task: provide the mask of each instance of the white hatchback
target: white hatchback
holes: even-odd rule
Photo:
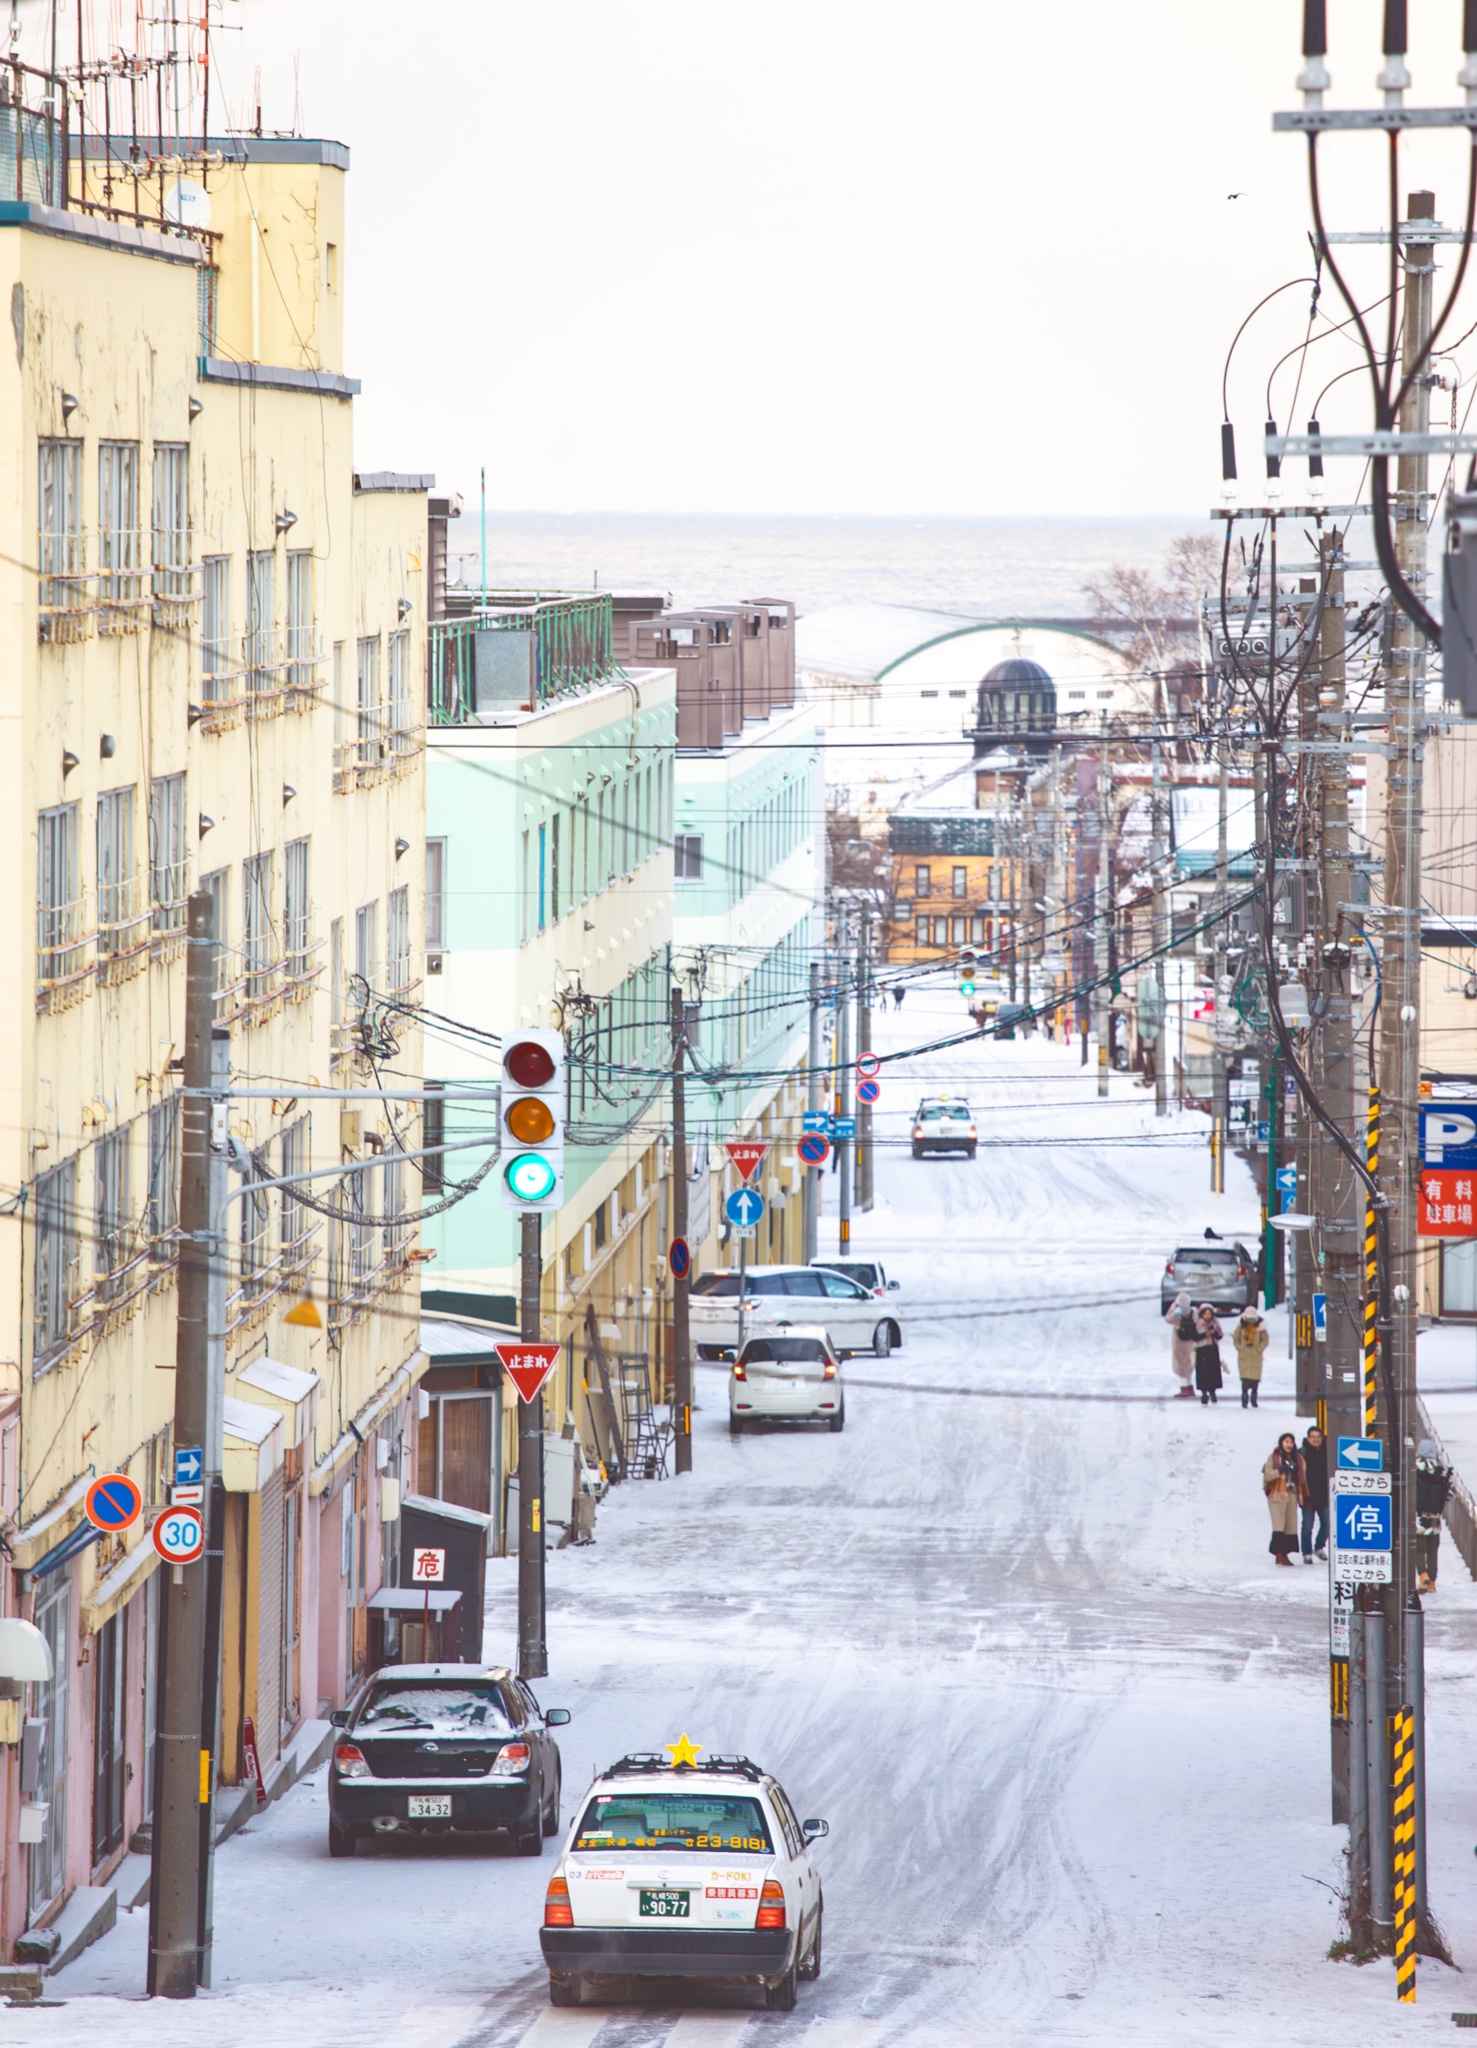
[[[741,1337],[781,1332],[800,1325],[822,1325],[839,1356],[868,1352],[883,1358],[903,1342],[903,1325],[896,1307],[875,1297],[870,1289],[837,1272],[820,1268],[774,1265],[747,1269],[740,1300],[740,1275],[732,1270],[706,1273],[692,1283],[689,1309],[691,1338],[700,1359],[733,1358]]]
[[[541,1939],[553,2006],[578,2006],[593,1979],[693,1979],[763,1987],[769,2009],[793,2010],[798,1979],[818,1978],[821,1967],[823,1895],[811,1845],[829,1831],[824,1820],[799,1820],[777,1781],[743,1756],[716,1756],[696,1761],[701,1747],[684,1738],[667,1748],[682,1762],[654,1753],[626,1756],[596,1779],[585,1799],[548,1886]]]
[[[782,1333],[746,1339],[730,1375],[730,1433],[740,1435],[751,1420],[763,1418],[781,1420],[825,1420],[833,1433],[844,1429],[845,1405],[839,1358],[823,1326],[797,1324]]]

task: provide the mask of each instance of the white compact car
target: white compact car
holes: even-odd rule
[[[839,1358],[823,1326],[796,1325],[783,1333],[747,1338],[733,1367],[730,1379],[730,1432],[738,1436],[752,1419],[825,1420],[833,1433],[844,1429],[845,1405]]]
[[[585,1799],[548,1886],[541,1939],[553,2006],[577,2006],[594,1979],[696,1979],[763,1987],[768,2009],[793,2010],[798,1979],[818,1978],[821,1966],[823,1897],[811,1845],[829,1830],[824,1820],[799,1821],[778,1783],[743,1756],[700,1757],[685,1735],[667,1751],[626,1756],[596,1779]]]
[[[877,1298],[870,1289],[833,1270],[800,1266],[751,1267],[744,1276],[744,1293],[740,1302],[740,1275],[730,1270],[703,1274],[692,1285],[689,1310],[691,1338],[701,1359],[733,1358],[741,1337],[782,1332],[793,1326],[821,1324],[840,1357],[867,1351],[883,1358],[903,1343],[903,1326],[896,1307]]]

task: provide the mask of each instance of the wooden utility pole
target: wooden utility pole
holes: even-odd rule
[[[861,909],[857,962],[857,1053],[859,1057],[872,1051],[871,920],[871,906],[865,902]],[[857,1130],[855,1200],[858,1213],[871,1211],[874,1201],[873,1111],[871,1104],[858,1102],[857,1107]]]
[[[688,1171],[685,1114],[686,1003],[680,986],[671,989],[672,1077],[672,1237],[686,1243],[688,1227]],[[693,1374],[690,1332],[690,1247],[689,1267],[680,1274],[673,1272],[674,1414],[674,1468],[678,1475],[692,1470],[691,1416],[693,1392]]]
[[[820,962],[810,962],[810,980],[807,1070],[807,1107],[813,1114],[822,1110],[822,1079],[820,1069],[821,1021],[820,1012]],[[818,1254],[818,1221],[822,1168],[817,1166],[804,1168],[803,1187],[803,1227],[802,1260],[808,1265]]]
[[[1111,999],[1106,980],[1111,960],[1112,866],[1110,835],[1111,803],[1111,764],[1106,716],[1102,723],[1101,758],[1098,782],[1097,900],[1093,944],[1094,1007],[1097,1021],[1098,1068],[1097,1091],[1099,1098],[1108,1096],[1111,1049]]]
[[[519,1500],[518,1639],[519,1677],[530,1678],[546,1676],[544,1485],[544,1401],[542,1386],[533,1398],[519,1403]],[[541,1339],[541,1213],[534,1211],[521,1214],[520,1309],[520,1337],[536,1343]]]

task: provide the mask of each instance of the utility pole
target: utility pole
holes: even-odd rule
[[[210,1824],[216,1768],[214,1714],[205,1722],[210,1574],[206,1563],[170,1566],[164,1586],[160,1632],[156,1799],[153,1825],[147,1989],[150,1996],[192,1998],[202,1980],[202,1934],[208,1930],[212,1843]],[[210,1314],[213,1268],[223,1267],[225,1247],[217,1238],[220,1211],[213,1201],[213,1140],[225,1147],[224,1096],[217,1100],[213,1038],[216,956],[210,892],[196,889],[188,899],[183,1101],[181,1107],[180,1248],[173,1445],[201,1449],[207,1502],[218,1534],[223,1389],[212,1399]]]
[[[857,962],[857,1056],[870,1053],[872,1047],[871,930],[871,908],[865,902],[861,910]],[[874,1200],[873,1111],[870,1103],[857,1105],[857,1131],[855,1200],[857,1211],[865,1213],[872,1209]]]
[[[1229,1129],[1229,1095],[1226,1051],[1223,1042],[1222,992],[1227,973],[1225,935],[1229,901],[1229,865],[1228,832],[1230,745],[1228,733],[1222,736],[1219,764],[1215,910],[1213,968],[1214,980],[1213,1003],[1213,1122],[1214,1138],[1212,1192],[1224,1193],[1224,1151]]]
[[[519,1524],[518,1631],[519,1677],[534,1678],[547,1675],[545,1624],[545,1538],[543,1526],[544,1471],[543,1466],[544,1401],[542,1387],[532,1400],[519,1403]],[[541,1213],[534,1211],[521,1214],[520,1309],[520,1337],[536,1343],[541,1339]]]
[[[1163,872],[1166,855],[1166,836],[1163,823],[1163,797],[1160,741],[1156,733],[1151,746],[1152,799],[1151,808],[1151,859],[1153,875],[1153,913],[1154,969],[1158,1016],[1158,1036],[1155,1048],[1155,1116],[1162,1117],[1167,1114],[1167,1067],[1169,1048],[1164,950],[1169,942],[1168,901]]]
[[[820,963],[813,960],[810,964],[810,1000],[807,1068],[807,1108],[814,1114],[822,1109],[822,1087],[820,1069]],[[803,1188],[803,1262],[809,1264],[818,1254],[818,1221],[821,1174],[821,1167],[809,1167],[804,1170]]]
[[[672,1143],[673,1165],[672,1236],[685,1242],[688,1228],[688,1174],[685,1123],[685,1075],[686,1005],[680,986],[671,989],[672,1075]],[[690,1267],[680,1274],[673,1273],[674,1412],[674,1469],[679,1475],[692,1470],[691,1414],[693,1391],[693,1375],[690,1333]]]
[[[836,1078],[836,1115],[842,1119],[850,1118],[853,1112],[852,1079],[852,995],[838,984],[839,1047]],[[839,1250],[844,1257],[850,1249],[854,1139],[838,1138]],[[838,983],[846,971],[849,930],[847,917],[843,911],[838,950]]]
[[[1097,1022],[1098,1061],[1097,1096],[1106,1097],[1109,1091],[1111,1012],[1110,996],[1106,979],[1111,961],[1112,869],[1110,838],[1111,774],[1107,716],[1102,717],[1101,754],[1098,783],[1097,912],[1094,924],[1093,950],[1094,1004]]]
[[[1325,1385],[1322,1378],[1325,1343],[1315,1342],[1313,1297],[1321,1288],[1315,1246],[1301,1244],[1296,1233],[1287,1233],[1287,1254],[1293,1280],[1288,1323],[1295,1360],[1295,1412],[1301,1418],[1318,1419]],[[1318,753],[1304,752],[1298,758],[1301,827],[1297,844],[1300,858],[1293,898],[1298,911],[1292,929],[1304,935],[1298,977],[1312,993],[1316,972],[1308,952],[1315,935],[1325,930],[1328,918],[1314,833],[1321,818],[1319,806],[1323,777]],[[1294,1151],[1297,1185],[1294,1208],[1315,1212],[1314,1158],[1327,1134],[1298,1099]],[[1319,739],[1318,719],[1322,676],[1323,626],[1319,616],[1319,660],[1305,659],[1297,686],[1297,733],[1306,748]],[[1320,1059],[1320,1029],[1316,1021],[1310,1025],[1303,1059],[1315,1069]],[[1315,601],[1322,579],[1308,576],[1299,580],[1300,595]]]
[[[1393,1494],[1393,1581],[1382,1598],[1385,1689],[1380,1725],[1409,1708],[1423,1690],[1407,1664],[1407,1638],[1421,1657],[1421,1608],[1413,1577],[1417,1292],[1416,1193],[1419,1169],[1418,1137],[1422,798],[1422,731],[1426,677],[1425,638],[1403,612],[1397,614],[1386,703],[1389,756],[1386,815],[1380,1052],[1381,1128],[1380,1183],[1387,1205],[1389,1324],[1385,1349],[1394,1402],[1381,1401]],[[1416,591],[1425,590],[1428,457],[1400,456],[1394,501],[1396,555],[1401,573]],[[1423,361],[1431,330],[1434,244],[1413,239],[1405,243],[1401,369],[1405,378]],[[1390,1835],[1378,1836],[1371,1807],[1372,1905],[1377,1944],[1393,1945],[1396,1901],[1392,1896]],[[1401,409],[1399,427],[1405,433],[1429,432],[1430,386],[1417,377]],[[1409,194],[1407,220],[1435,219],[1434,194]],[[1419,1801],[1414,1821],[1416,1869],[1424,1861],[1425,1815]],[[1424,1898],[1418,1898],[1418,1946],[1429,1951],[1431,1932]],[[1416,1736],[1418,1786],[1424,1786],[1422,1730]],[[1383,1756],[1371,1759],[1371,1780],[1389,1769]]]

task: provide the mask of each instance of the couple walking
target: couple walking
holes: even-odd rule
[[[1182,1384],[1178,1396],[1191,1398],[1198,1389],[1202,1405],[1216,1404],[1223,1378],[1220,1342],[1225,1332],[1208,1303],[1193,1307],[1188,1291],[1176,1296],[1164,1318],[1172,1330],[1172,1367]],[[1248,1304],[1232,1331],[1243,1408],[1257,1407],[1268,1334],[1259,1311]]]
[[[1327,1558],[1329,1499],[1328,1447],[1324,1433],[1315,1425],[1309,1427],[1300,1449],[1292,1432],[1284,1432],[1263,1465],[1263,1487],[1273,1526],[1268,1548],[1278,1566],[1289,1567],[1299,1546],[1305,1565]]]

